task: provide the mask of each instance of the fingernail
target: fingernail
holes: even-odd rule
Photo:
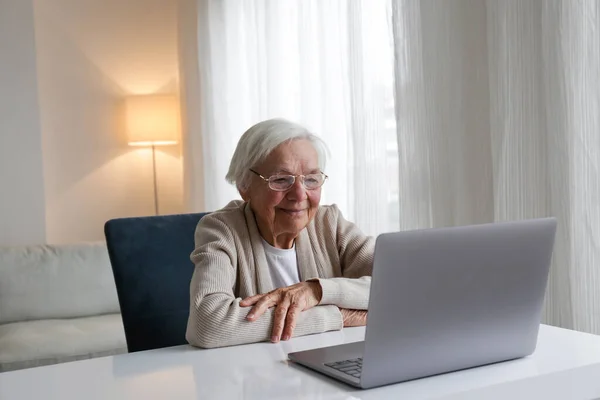
[[[274,343],[277,343],[279,341],[279,337],[274,335],[271,337],[271,341]]]
[[[249,319],[253,319],[254,318],[254,314],[248,314],[247,317]]]
[[[285,341],[289,340],[290,339],[289,335],[284,335],[283,337],[282,335],[282,340]]]

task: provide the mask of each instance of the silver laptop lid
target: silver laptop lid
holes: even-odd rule
[[[370,387],[452,371],[530,355],[535,349],[545,294],[556,228],[556,220],[551,218],[532,220],[382,234],[377,238],[361,382],[361,387]]]

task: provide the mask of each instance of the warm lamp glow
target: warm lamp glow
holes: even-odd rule
[[[152,146],[176,144],[179,138],[180,117],[178,100],[176,96],[168,95],[140,95],[128,97],[125,102],[125,111],[127,136],[129,145],[136,146]]]
[[[178,97],[171,95],[139,95],[126,98],[125,105],[126,130],[129,145],[134,146],[152,146],[152,161],[155,214],[159,216],[159,207],[156,158],[155,146],[175,144],[178,143],[178,139],[180,124],[180,119]]]

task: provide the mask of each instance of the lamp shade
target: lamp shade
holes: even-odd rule
[[[139,95],[126,98],[125,103],[125,112],[127,136],[129,145],[138,146],[164,145],[175,144],[178,142],[180,125],[180,119],[178,97],[171,95]]]

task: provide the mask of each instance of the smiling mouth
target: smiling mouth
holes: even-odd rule
[[[279,210],[293,216],[299,215],[306,211],[305,209],[299,210],[294,210],[282,209],[280,208]]]

